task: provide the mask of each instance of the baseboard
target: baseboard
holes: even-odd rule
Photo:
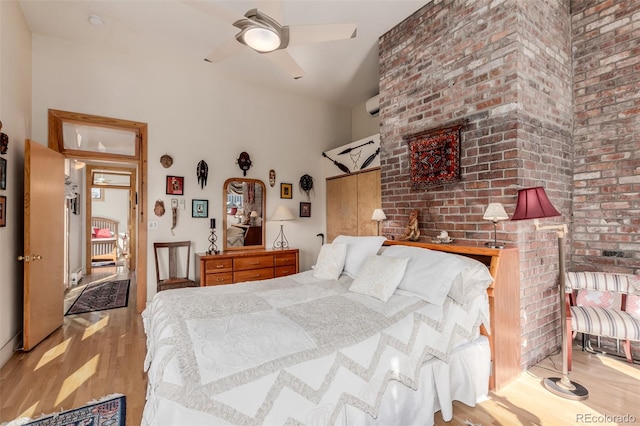
[[[0,350],[0,367],[4,366],[7,362],[21,345],[22,343],[22,331],[21,331],[7,342]]]

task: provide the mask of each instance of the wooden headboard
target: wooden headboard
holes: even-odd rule
[[[91,218],[91,224],[92,228],[109,229],[117,237],[118,233],[118,229],[119,221],[107,218],[95,216]]]
[[[466,256],[477,260],[488,266],[490,273],[494,278],[494,282],[487,290],[489,298],[491,323],[490,334],[483,326],[481,332],[488,337],[491,349],[492,373],[489,386],[490,390],[498,390],[517,378],[521,371],[520,363],[521,345],[520,305],[519,262],[518,248],[492,249],[482,245],[442,244],[387,240],[383,245],[407,245]]]

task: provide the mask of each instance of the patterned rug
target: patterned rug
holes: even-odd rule
[[[128,303],[129,288],[130,280],[126,279],[89,284],[83,291],[81,295],[76,299],[65,315],[70,315],[103,310],[126,307]]]
[[[78,408],[70,410],[43,416],[35,420],[24,418],[17,419],[7,424],[7,426],[29,425],[30,426],[78,426],[82,425],[91,426],[125,426],[126,422],[126,396],[119,394],[115,394],[107,396],[96,402],[93,402]]]

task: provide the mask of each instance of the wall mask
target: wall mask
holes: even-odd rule
[[[154,211],[155,215],[159,217],[163,216],[165,212],[164,202],[162,200],[158,200],[155,202]]]
[[[246,173],[252,165],[249,154],[246,152],[242,152],[237,160],[237,163],[242,171],[243,171],[243,176],[246,176]]]

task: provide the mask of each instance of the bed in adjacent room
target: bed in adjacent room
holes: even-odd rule
[[[106,262],[116,264],[118,255],[118,230],[119,222],[115,220],[107,218],[94,216],[91,219],[92,234],[91,232],[91,258],[92,262]]]
[[[444,420],[452,417],[452,401],[459,400],[471,406],[486,395],[490,384],[491,343],[485,332],[490,329],[489,288],[494,281],[487,265],[492,263],[489,254],[487,264],[462,256],[413,246],[395,245],[381,249],[383,237],[339,237],[331,244],[323,245],[314,269],[282,278],[220,286],[173,290],[158,293],[143,314],[147,341],[146,368],[149,382],[142,424],[154,425],[269,424],[324,424],[341,425],[433,423],[434,413],[441,410]]]

